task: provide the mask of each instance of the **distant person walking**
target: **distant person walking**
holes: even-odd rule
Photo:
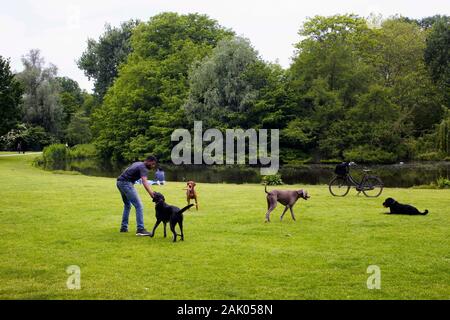
[[[131,205],[135,206],[136,212],[137,231],[136,236],[148,236],[151,234],[144,228],[143,210],[143,206],[139,196],[134,186],[135,182],[140,179],[144,187],[152,199],[154,194],[147,180],[149,169],[153,169],[156,165],[157,161],[155,157],[149,155],[144,162],[136,162],[134,163],[124,170],[117,180],[117,187],[122,197],[124,205],[121,228],[119,232],[128,232],[128,226],[129,214],[131,209]]]
[[[23,147],[21,142],[19,141],[17,145],[17,152],[20,154],[21,153],[25,154],[25,151]]]

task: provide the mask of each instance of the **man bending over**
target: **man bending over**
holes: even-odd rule
[[[148,156],[144,162],[136,162],[134,163],[124,170],[117,180],[117,187],[121,194],[124,206],[122,221],[120,232],[128,232],[128,226],[129,214],[131,209],[131,205],[135,206],[136,212],[137,231],[136,236],[149,236],[150,234],[144,227],[143,210],[143,206],[137,191],[134,187],[134,183],[141,178],[144,187],[152,199],[154,194],[147,180],[149,170],[155,167],[157,162],[156,158],[152,156]]]

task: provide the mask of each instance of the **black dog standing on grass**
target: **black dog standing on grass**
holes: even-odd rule
[[[391,198],[387,198],[383,204],[384,207],[390,208],[390,214],[395,214],[416,215],[427,215],[428,213],[428,209],[423,212],[421,212],[416,208],[410,205],[398,203],[395,199]]]
[[[166,230],[166,226],[169,221],[171,232],[172,230],[173,235],[173,242],[176,242],[177,236],[178,235],[175,230],[176,225],[178,224],[181,232],[180,236],[182,241],[184,240],[183,225],[183,212],[195,205],[191,204],[181,209],[177,207],[169,205],[165,202],[165,198],[161,193],[155,192],[154,194],[153,201],[155,204],[156,217],[157,221],[150,235],[150,238],[154,236],[156,229],[162,221],[164,225],[164,237],[168,236],[167,235]]]

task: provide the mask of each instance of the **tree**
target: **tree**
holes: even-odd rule
[[[342,157],[348,160],[367,162],[391,162],[396,161],[398,157],[406,156],[407,151],[404,147],[403,140],[408,127],[404,124],[404,119],[401,115],[400,108],[391,101],[391,89],[385,88],[379,85],[372,85],[366,94],[362,95],[357,105],[348,110],[345,119],[332,123],[330,127],[326,129],[326,133],[320,144],[320,148],[324,155],[331,157]]]
[[[62,93],[66,93],[70,94],[78,105],[82,105],[84,101],[83,100],[83,92],[80,87],[77,81],[74,80],[67,77],[57,77],[56,80],[60,88],[60,92]]]
[[[424,52],[426,45],[426,38],[427,32],[416,24],[407,22],[397,19],[386,20],[382,25],[382,28],[378,30],[377,37],[377,47],[374,61],[377,71],[377,77],[382,85],[392,88],[392,102],[401,107],[403,113],[413,125],[414,129],[412,133],[416,136],[420,136],[425,130],[432,130],[433,126],[441,120],[443,115],[443,92],[439,90],[432,82],[426,68],[424,57]]]
[[[181,15],[174,13],[163,13],[153,17],[146,23],[141,23],[134,31],[131,39],[132,51],[127,60],[120,68],[119,75],[105,97],[102,106],[95,110],[93,116],[93,133],[95,137],[95,143],[102,156],[107,158],[112,157],[118,160],[134,160],[148,153],[153,153],[163,159],[169,159],[171,147],[170,134],[176,128],[185,124],[185,118],[182,106],[188,94],[188,72],[192,63],[205,57],[222,38],[232,35],[230,31],[223,28],[215,21],[204,15],[195,14]]]
[[[44,59],[41,56],[39,50],[36,49],[31,51],[21,59],[24,65],[24,70],[17,76],[23,86],[25,94],[23,100],[24,122],[36,126],[41,126],[48,132],[56,136],[61,136],[62,132],[62,121],[64,118],[64,110],[60,103],[59,90],[59,86],[56,79],[57,73],[57,69],[55,65],[51,64],[46,68]]]
[[[376,45],[373,57],[372,62],[376,67],[378,79],[386,86],[393,87],[405,75],[417,69],[423,62],[423,54],[425,47],[425,42],[426,34],[417,24],[405,22],[399,19],[390,19],[383,22],[381,27],[375,34]]]
[[[94,92],[102,99],[118,74],[119,67],[126,59],[132,50],[130,39],[134,28],[139,24],[139,20],[130,20],[121,24],[119,28],[106,24],[104,32],[98,40],[88,39],[87,44],[87,48],[77,62],[79,68],[82,69],[87,77],[94,80]]]
[[[64,112],[64,118],[62,122],[62,128],[65,129],[70,122],[73,115],[78,112],[83,108],[84,100],[86,94],[82,92],[81,89],[76,81],[67,77],[57,77],[56,80],[59,86],[59,100]]]
[[[450,156],[450,116],[444,118],[440,124],[436,127],[436,131],[437,149],[441,152],[446,156]]]
[[[443,20],[447,20],[448,21],[450,17],[446,15],[435,15],[433,16],[427,17],[419,19],[413,19],[406,17],[401,17],[397,20],[405,21],[404,22],[417,24],[419,26],[423,29],[428,29],[432,28],[435,24],[435,23]]]
[[[450,17],[446,17],[438,20],[433,26],[430,33],[427,38],[426,42],[426,46],[424,54],[425,61],[427,65],[433,80],[446,94],[447,107],[450,105]]]
[[[90,120],[88,116],[87,118],[83,112],[79,112],[74,114],[67,128],[66,133],[66,138],[69,145],[83,144],[91,142],[92,138],[92,134],[90,128]]]
[[[352,98],[353,94],[366,88],[370,78],[370,70],[367,70],[367,57],[372,45],[371,38],[372,32],[364,19],[354,15],[336,15],[329,17],[317,16],[305,22],[298,34],[304,39],[296,45],[298,50],[290,70],[291,78],[294,86],[299,84],[302,90],[307,91],[316,79],[321,78],[326,80],[328,89],[332,91],[336,90],[341,92],[344,104],[350,105],[354,102]]]
[[[336,152],[324,151],[330,144],[321,142],[334,137],[329,137],[331,124],[345,121],[346,110],[357,104],[359,95],[366,93],[374,78],[374,68],[371,62],[374,45],[374,30],[369,29],[364,19],[354,15],[337,15],[329,17],[317,16],[306,21],[298,33],[303,39],[295,46],[298,50],[288,71],[286,88],[290,109],[295,118],[289,121],[287,127],[283,131],[281,144],[289,148],[307,152],[319,148],[328,156],[336,156],[343,150],[336,147]],[[298,152],[298,156],[302,157],[302,152]],[[300,142],[300,137],[305,140]]]
[[[15,76],[11,71],[9,60],[5,59],[0,55],[0,136],[4,135],[10,130],[15,127],[17,123],[21,120],[21,114],[20,105],[23,91]]]
[[[35,151],[42,150],[42,148],[56,142],[55,138],[45,131],[45,129],[39,126],[31,126],[24,124],[17,124],[16,127],[11,130],[6,134],[0,137],[0,145],[7,149],[11,150],[15,150],[19,142],[20,142],[22,146],[22,150]]]
[[[258,110],[263,112],[269,110],[262,110],[269,106],[261,101],[264,93],[264,87],[268,86],[271,79],[270,75],[272,71],[258,56],[257,52],[252,48],[248,40],[238,37],[226,39],[219,42],[210,55],[193,67],[189,76],[190,91],[188,99],[184,106],[187,116],[191,121],[198,120],[204,121],[205,126],[230,128],[237,127],[253,127],[261,121],[260,117],[255,117]]]
[[[443,90],[434,85],[425,66],[424,53],[428,31],[426,26],[431,20],[423,21],[424,27],[418,22],[399,17],[393,17],[382,22],[377,18],[370,29],[366,20],[355,15],[336,15],[329,17],[317,16],[305,22],[299,33],[302,39],[296,46],[298,50],[291,66],[287,73],[287,93],[290,109],[295,111],[296,117],[288,122],[282,133],[281,147],[298,150],[297,156],[302,156],[306,153],[328,158],[343,158],[351,156],[367,161],[394,161],[412,154],[408,142],[434,130],[435,125],[440,122],[444,114],[444,105]],[[386,119],[384,112],[393,118]]]

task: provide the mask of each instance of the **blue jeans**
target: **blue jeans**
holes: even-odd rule
[[[131,209],[131,205],[135,206],[136,211],[136,215],[137,229],[139,230],[144,229],[143,210],[143,206],[138,194],[132,182],[124,181],[117,181],[117,187],[121,194],[124,205],[122,220],[121,228],[125,229],[129,228],[128,227],[129,214]]]

